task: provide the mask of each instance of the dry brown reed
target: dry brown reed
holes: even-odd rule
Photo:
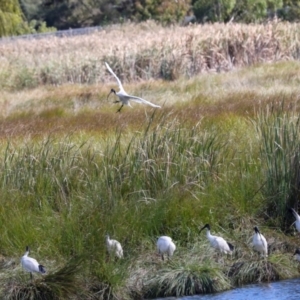
[[[183,75],[189,77],[204,72],[213,72],[226,71],[239,67],[265,62],[272,62],[282,60],[291,60],[299,58],[299,40],[300,24],[273,22],[259,25],[255,24],[216,24],[194,25],[187,27],[181,27],[177,25],[169,27],[162,27],[152,21],[139,24],[130,23],[108,27],[99,32],[88,35],[62,38],[54,36],[36,40],[19,40],[11,42],[4,42],[0,44],[0,71],[1,85],[11,88],[29,86],[36,86],[40,84],[91,83],[105,82],[114,80],[105,70],[104,61],[109,62],[123,81],[145,80],[161,78],[173,80]]]
[[[284,102],[287,110],[291,104],[297,111],[300,111],[299,100],[299,86],[298,88],[300,63],[289,63],[262,65],[250,69],[237,71],[221,74],[202,75],[188,80],[182,79],[171,82],[153,81],[145,83],[131,84],[126,84],[125,88],[130,92],[161,105],[162,109],[156,109],[156,114],[168,116],[168,120],[176,120],[192,126],[202,120],[216,124],[235,119],[254,116],[261,107],[268,104]],[[153,108],[139,104],[133,104],[133,108],[125,107],[120,115],[116,113],[119,105],[113,103],[115,98],[111,97],[107,102],[106,97],[110,87],[103,85],[64,85],[57,87],[43,86],[33,89],[25,89],[19,92],[5,91],[0,95],[0,138],[27,137],[43,136],[44,134],[69,133],[79,132],[105,135],[118,130],[129,132],[139,131],[154,111]],[[298,75],[292,75],[297,71]]]

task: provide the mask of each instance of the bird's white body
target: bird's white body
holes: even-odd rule
[[[43,274],[46,273],[46,272],[43,266],[38,263],[37,260],[28,256],[29,254],[29,249],[30,248],[26,247],[26,251],[24,255],[22,256],[21,261],[22,266],[25,271],[30,272],[32,278],[32,273],[34,272]]]
[[[298,213],[292,208],[290,209],[293,214],[295,218],[296,219],[294,223],[295,223],[295,226],[298,232],[300,232],[300,217]]]
[[[266,257],[268,256],[268,246],[267,242],[265,238],[259,231],[257,227],[254,228],[255,232],[255,233],[252,240],[253,248],[262,255]]]
[[[157,243],[157,250],[158,252],[161,256],[164,261],[164,254],[165,254],[170,258],[173,254],[176,249],[176,247],[174,243],[170,237],[166,236],[162,236],[158,238]]]
[[[127,93],[124,89],[120,80],[112,70],[109,65],[105,62],[105,64],[110,73],[114,76],[117,81],[119,89],[119,90],[117,93],[116,91],[112,89],[111,91],[115,93],[119,98],[120,101],[117,101],[122,103],[122,105],[120,109],[117,111],[120,111],[124,104],[125,105],[131,106],[129,101],[131,100],[135,102],[140,103],[146,104],[151,106],[154,107],[160,108],[160,106],[152,103],[142,98],[127,94]]]
[[[210,228],[209,224],[207,224],[200,230],[202,231],[205,227],[206,229],[206,235],[209,241],[211,246],[215,249],[221,253],[230,254],[232,254],[233,246],[229,243],[223,238],[218,236],[215,236],[210,233]]]
[[[300,254],[295,254],[295,257],[297,261],[300,261]]]
[[[109,235],[106,235],[106,246],[109,253],[111,255],[115,256],[119,258],[123,258],[123,250],[121,244],[117,240],[111,239],[110,239]]]
[[[217,236],[211,235],[210,230],[207,230],[206,235],[212,247],[221,252],[222,253],[228,254],[232,252],[228,244],[224,238]]]
[[[298,248],[297,248],[294,254],[294,255],[296,259],[296,260],[300,262],[300,249]]]

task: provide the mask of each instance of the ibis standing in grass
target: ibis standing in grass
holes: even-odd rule
[[[107,233],[106,238],[106,246],[109,254],[111,255],[119,258],[123,258],[123,250],[121,244],[117,240],[111,239],[110,238],[110,237]]]
[[[300,249],[298,248],[297,248],[294,253],[293,256],[295,256],[297,261],[299,261],[300,263]]]
[[[138,103],[141,103],[149,105],[153,107],[160,108],[160,106],[152,103],[144,99],[131,95],[127,94],[124,89],[120,80],[112,70],[109,65],[105,62],[105,64],[110,73],[114,76],[118,84],[119,90],[117,93],[114,89],[111,89],[111,90],[107,98],[108,98],[111,93],[114,93],[119,99],[119,101],[115,101],[115,103],[121,103],[121,107],[116,111],[119,112],[120,112],[123,106],[126,105],[131,106],[129,101],[131,100]]]
[[[267,257],[268,255],[268,246],[267,242],[265,238],[260,232],[257,226],[255,226],[254,229],[255,233],[253,237],[253,241],[252,241],[254,249],[258,252],[263,256]]]
[[[32,273],[34,272],[43,274],[47,272],[46,271],[43,265],[39,264],[36,259],[32,258],[28,256],[30,251],[29,247],[27,245],[26,247],[26,251],[24,255],[22,256],[21,261],[22,267],[23,267],[25,271],[29,272],[30,274],[31,279],[33,279]]]
[[[210,230],[210,226],[211,225],[207,224],[200,230],[200,232],[205,229],[206,229],[206,235],[209,241],[211,246],[221,253],[230,254],[232,254],[234,247],[231,243],[227,242],[224,238],[217,236],[211,235]]]
[[[295,226],[298,232],[300,232],[300,217],[298,213],[292,208],[288,209],[291,211],[294,216],[296,220],[295,221],[293,224],[295,223]]]
[[[173,254],[176,249],[176,247],[174,243],[170,237],[166,236],[162,236],[158,238],[157,243],[157,250],[160,255],[161,255],[162,259],[163,261],[164,259],[164,254],[165,254],[170,258]]]

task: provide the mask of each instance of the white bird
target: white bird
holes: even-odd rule
[[[44,266],[39,264],[36,259],[32,258],[28,256],[30,250],[28,246],[26,246],[26,251],[24,255],[22,256],[21,261],[22,267],[26,270],[24,271],[30,272],[30,275],[31,279],[33,278],[32,273],[34,272],[43,274],[46,273]]]
[[[254,249],[262,255],[266,257],[268,256],[268,246],[267,242],[265,238],[260,232],[257,226],[255,226],[254,229],[255,233],[253,237],[253,241],[252,241]]]
[[[119,87],[119,91],[117,92],[113,89],[112,89],[107,97],[108,98],[111,93],[113,93],[119,97],[119,101],[115,101],[114,103],[122,103],[121,107],[119,108],[117,112],[120,112],[123,106],[126,105],[131,106],[129,100],[130,100],[134,101],[138,103],[142,103],[150,105],[150,106],[160,108],[160,106],[158,105],[156,105],[144,99],[132,95],[128,95],[125,91],[120,80],[112,70],[109,65],[105,62],[106,66],[110,73],[114,76],[117,81]]]
[[[295,221],[293,224],[295,223],[295,226],[298,232],[300,232],[300,217],[298,213],[292,208],[288,209],[291,211],[294,216],[296,220]]]
[[[204,229],[206,228],[207,230],[206,235],[209,241],[211,246],[217,250],[222,253],[228,254],[232,254],[233,249],[234,251],[234,246],[221,237],[211,235],[210,230],[210,226],[211,225],[207,224],[200,230],[200,232]]]
[[[292,255],[295,256],[296,254],[296,260],[299,261],[300,261],[300,249],[298,248],[294,251],[296,252]]]
[[[106,235],[106,244],[107,250],[111,256],[112,255],[115,256],[119,258],[123,258],[123,250],[121,244],[116,240],[112,239],[111,240],[109,235]]]
[[[160,255],[161,255],[163,261],[164,259],[164,254],[168,254],[167,255],[169,259],[173,254],[176,249],[176,247],[174,243],[170,237],[166,236],[162,236],[158,238],[157,243],[157,250]]]

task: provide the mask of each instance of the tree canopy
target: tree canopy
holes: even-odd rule
[[[200,22],[226,22],[230,21],[247,23],[254,22],[260,22],[275,16],[288,21],[300,21],[300,0],[9,0],[0,0],[0,36],[46,31],[57,29],[64,29],[103,25],[111,23],[119,23],[127,20],[140,21],[151,19],[158,21],[164,24],[168,24],[182,21],[186,15],[194,15],[195,17],[188,19]]]
[[[23,21],[22,16],[22,12],[18,0],[9,0],[11,1],[4,0],[0,0],[0,36],[5,36],[10,35],[17,34],[21,26]]]

